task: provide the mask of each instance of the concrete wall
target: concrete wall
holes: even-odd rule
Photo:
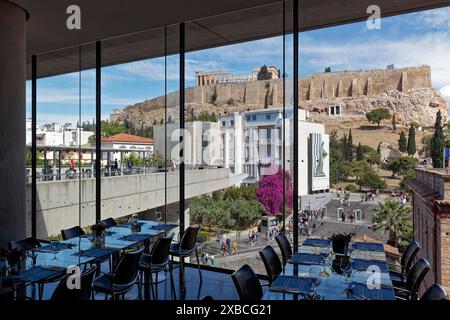
[[[87,226],[95,223],[95,179],[83,179],[81,183],[81,202],[79,190],[80,182],[76,180],[71,180],[48,182],[37,183],[37,237],[44,237],[59,234],[61,229],[68,228],[76,225]],[[167,200],[169,204],[179,201],[179,172],[167,172],[167,192],[165,188],[165,173],[158,173],[102,178],[102,218],[112,217],[116,218],[159,207],[165,204],[165,193],[167,193]],[[228,169],[209,169],[205,170],[187,170],[185,174],[185,196],[189,198],[229,187],[231,182]],[[30,225],[31,215],[30,206],[31,185],[27,185],[27,197],[28,208],[27,212],[28,226]],[[81,210],[81,221],[79,221],[79,214]]]

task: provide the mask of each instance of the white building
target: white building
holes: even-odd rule
[[[49,124],[45,124],[40,126],[36,129],[36,133],[37,145],[54,146],[61,146],[74,147],[80,145],[85,145],[89,143],[89,138],[94,135],[94,132],[88,131],[84,131],[83,128],[78,128],[74,127],[70,124],[66,124],[62,126],[56,123]],[[26,121],[26,144],[31,146],[32,140],[32,126],[31,119],[27,118]]]
[[[234,113],[232,115],[221,117],[219,120],[220,130],[221,128],[220,139],[221,143],[220,148],[220,155],[223,160],[224,167],[230,169],[231,173],[240,174],[244,173],[244,154],[245,150],[244,131],[244,114]]]
[[[150,138],[147,138],[124,133],[120,133],[112,136],[101,139],[101,145],[102,149],[120,149],[120,151],[114,152],[109,152],[102,158],[112,161],[116,160],[123,163],[124,158],[128,156],[131,153],[135,153],[141,157],[150,157],[153,153],[154,145],[154,140]]]
[[[184,141],[185,145],[183,157],[186,167],[221,166],[225,165],[221,154],[221,140],[219,123],[215,122],[209,122],[195,121],[185,123],[185,128]],[[167,154],[166,158],[172,160],[177,164],[180,160],[180,151],[181,147],[179,143],[180,132],[178,123],[168,123],[164,125],[154,125],[153,127],[155,140],[154,151],[164,157],[165,151],[167,147]]]
[[[273,108],[246,112],[242,115],[225,116],[219,119],[222,128],[227,129],[227,136],[235,136],[229,143],[229,147],[225,149],[231,157],[225,159],[226,166],[238,171],[240,170],[249,176],[248,182],[257,182],[261,176],[275,174],[283,162],[283,124],[285,135],[284,151],[285,161],[285,170],[293,173],[292,160],[293,143],[292,110],[285,110],[285,118],[283,122],[283,108]],[[324,124],[310,122],[308,112],[304,110],[299,110],[298,129],[298,143],[299,161],[298,165],[299,185],[299,196],[303,196],[311,193],[324,191],[329,189],[329,137],[325,132]]]
[[[284,167],[286,171],[293,173],[292,161],[293,141],[292,110],[285,110],[285,118],[283,122],[283,109],[272,108],[233,114],[219,118],[217,122],[203,122],[197,121],[185,123],[185,140],[184,159],[186,167],[223,166],[230,169],[230,174],[243,174],[247,176],[245,183],[256,183],[262,176],[276,174],[283,162],[283,125],[285,133],[284,153],[285,159]],[[325,132],[324,124],[310,122],[307,110],[299,110],[298,130],[299,158],[298,168],[299,190],[299,197],[312,193],[325,191],[329,189],[329,137]],[[179,143],[180,132],[178,123],[168,123],[164,125],[154,125],[155,151],[163,156],[166,147],[168,153],[167,158],[179,163],[181,147]]]

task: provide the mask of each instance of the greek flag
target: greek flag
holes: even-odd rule
[[[444,155],[446,158],[450,158],[450,148],[445,148],[444,151]]]

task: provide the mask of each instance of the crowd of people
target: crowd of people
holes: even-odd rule
[[[361,201],[364,202],[375,202],[375,201],[379,194],[379,189],[377,189],[373,192],[361,193]]]
[[[406,204],[409,200],[409,198],[407,194],[402,192],[401,191],[399,195],[397,194],[393,191],[392,192],[391,196],[396,199],[403,204]]]
[[[349,221],[350,223],[354,223],[356,218],[356,211],[355,209],[351,209],[346,212],[342,212],[341,217],[342,222],[344,222]],[[364,219],[365,217],[364,211],[361,211],[361,215],[360,219]]]
[[[232,242],[231,243],[231,239],[228,238],[222,242],[222,255],[224,256],[233,255],[237,254],[238,244],[237,240],[236,239]]]

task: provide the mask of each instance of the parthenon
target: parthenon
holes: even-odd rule
[[[196,82],[197,86],[201,86],[222,83],[229,83],[246,82],[254,80],[251,75],[232,75],[229,73],[222,70],[218,70],[216,71],[212,71],[204,72],[202,71],[196,72]]]

